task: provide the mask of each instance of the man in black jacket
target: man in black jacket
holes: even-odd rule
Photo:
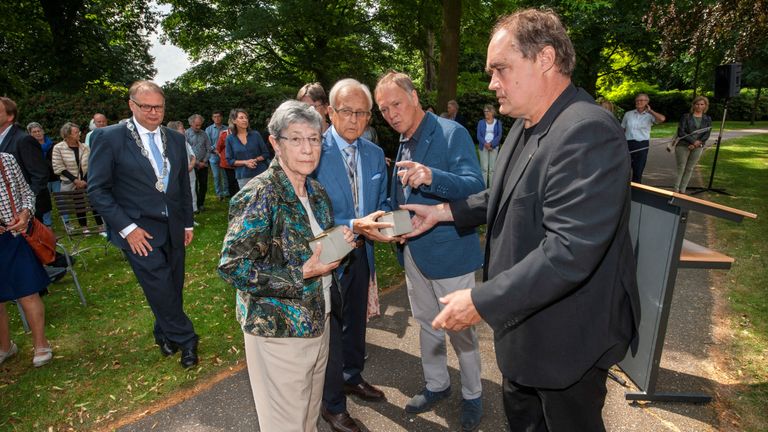
[[[50,196],[47,189],[48,175],[48,168],[40,144],[21,127],[15,123],[18,113],[18,108],[14,101],[6,97],[0,97],[0,152],[12,154],[21,168],[24,177],[36,198],[36,206],[35,217],[42,221],[42,215],[51,210]]]
[[[630,209],[629,158],[622,130],[614,117],[598,106],[586,92],[573,86],[570,79],[575,63],[574,49],[558,17],[553,12],[528,9],[500,19],[494,30],[488,47],[487,70],[491,77],[489,88],[496,93],[501,113],[517,119],[497,159],[497,172],[490,189],[462,200],[431,207],[408,205],[402,207],[416,212],[413,231],[407,237],[416,236],[436,223],[453,220],[458,228],[488,223],[483,283],[472,289],[458,290],[440,299],[446,306],[433,322],[433,327],[456,331],[484,320],[493,328],[498,364],[503,376],[504,407],[511,430],[542,431],[605,431],[601,413],[605,401],[607,369],[624,357],[639,324],[639,303],[634,260],[628,227]]]

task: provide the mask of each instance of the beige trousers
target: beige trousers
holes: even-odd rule
[[[317,432],[317,422],[320,414],[325,372],[328,355],[330,322],[327,314],[323,335],[313,338],[272,338],[244,334],[246,358],[250,381],[258,417],[260,430],[264,432]]]

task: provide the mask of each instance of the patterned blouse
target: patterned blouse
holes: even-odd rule
[[[35,197],[23,176],[23,174],[13,155],[6,153],[0,153],[0,161],[7,177],[14,202],[16,211],[19,212],[25,209],[30,210],[30,214],[34,214],[35,210]],[[14,213],[6,185],[6,181],[2,174],[0,174],[0,224],[9,225],[14,221]]]
[[[316,337],[323,333],[326,311],[321,276],[304,280],[302,267],[312,254],[308,243],[313,237],[308,216],[286,174],[275,159],[266,171],[247,184],[230,202],[229,227],[224,240],[218,271],[223,278],[237,289],[237,317],[244,333],[266,337]],[[315,179],[307,178],[307,190],[311,208],[318,223],[324,230],[334,225],[330,200],[324,188]]]

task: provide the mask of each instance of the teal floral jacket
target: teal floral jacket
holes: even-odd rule
[[[224,241],[218,269],[220,276],[237,289],[236,315],[244,333],[267,337],[316,337],[323,333],[326,312],[321,277],[304,279],[302,267],[312,254],[308,243],[313,237],[308,216],[285,173],[275,159],[268,169],[248,183],[230,202],[229,225]],[[332,210],[329,197],[320,183],[307,177],[307,191],[313,213],[321,228],[326,229],[333,226]]]

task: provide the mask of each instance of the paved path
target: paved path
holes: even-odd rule
[[[370,321],[368,336],[369,359],[363,376],[386,392],[387,402],[374,404],[350,399],[349,410],[352,415],[361,420],[369,431],[416,431],[420,432],[460,430],[458,419],[460,394],[457,360],[450,349],[450,365],[454,392],[453,397],[439,405],[435,411],[415,416],[405,414],[402,408],[410,396],[422,388],[422,376],[418,351],[418,326],[411,316],[405,289],[399,286],[381,298],[383,315]],[[658,391],[714,393],[715,386],[709,373],[714,369],[707,352],[714,342],[711,319],[714,293],[708,271],[681,269],[678,275],[658,382]],[[259,431],[246,370],[240,371],[176,405],[161,410],[123,427],[118,431],[218,432]],[[718,431],[717,418],[712,405],[673,403],[628,404],[624,397],[626,389],[609,379],[604,417],[608,431]],[[506,431],[506,426],[501,401],[500,374],[495,363],[492,333],[485,324],[478,327],[482,354],[485,415],[480,431]],[[653,142],[646,170],[646,183],[656,186],[670,186],[675,174],[674,157],[665,151],[660,139]],[[701,216],[693,216],[688,224],[686,237],[700,244],[708,244],[706,220]],[[743,131],[725,133],[725,138],[744,135]],[[330,430],[322,419],[318,429],[323,432]],[[698,173],[691,182],[692,186],[701,185]]]

